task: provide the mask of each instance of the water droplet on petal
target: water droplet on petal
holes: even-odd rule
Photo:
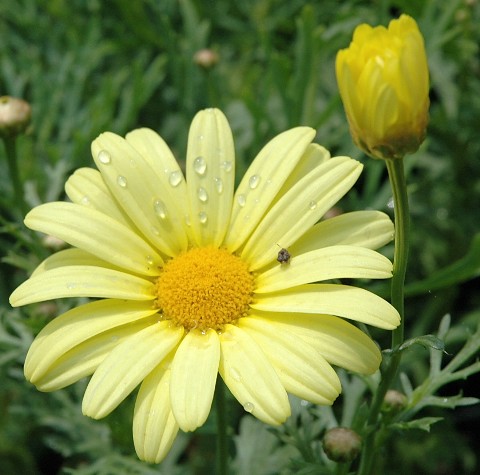
[[[230,370],[230,374],[233,379],[237,382],[240,382],[242,378],[238,370],[234,368],[231,368]]]
[[[175,187],[179,185],[182,180],[182,172],[179,170],[174,170],[176,171],[172,171],[169,176],[169,184],[173,187]]]
[[[246,203],[246,198],[244,194],[239,194],[237,197],[237,201],[240,207],[244,207]]]
[[[313,201],[310,201],[308,206],[310,210],[312,210],[316,209],[317,205],[317,202]]]
[[[129,163],[131,168],[136,168],[137,164],[135,160],[131,159],[130,159]]]
[[[204,187],[199,187],[197,191],[197,195],[200,201],[205,202],[208,200],[208,194]]]
[[[106,165],[111,163],[111,156],[109,152],[105,150],[100,150],[100,151],[98,154],[98,159],[101,163]]]
[[[243,406],[245,411],[251,413],[252,413],[255,407],[253,403],[249,402],[246,402]]]
[[[116,335],[114,335],[110,337],[110,341],[113,342],[115,342],[119,340],[119,337]]]
[[[127,187],[127,179],[123,176],[119,175],[117,178],[117,183],[120,187],[125,188]]]
[[[66,284],[66,286],[68,290],[72,290],[76,288],[76,284],[74,283],[70,283],[70,282]]]
[[[230,161],[223,161],[221,165],[221,169],[222,167],[227,173],[231,171],[232,169],[232,162]]]
[[[205,224],[207,224],[206,223],[208,219],[207,213],[202,211],[203,212],[198,213],[198,216],[200,223]]]
[[[148,255],[147,257],[146,255],[146,261],[149,266],[152,266],[154,264],[154,260],[153,260],[152,256]]]
[[[154,211],[156,215],[162,219],[165,219],[167,214],[166,212],[166,208],[165,204],[162,200],[158,199],[156,199],[153,204]]]
[[[214,180],[215,187],[219,195],[220,194],[223,192],[223,182],[221,178],[217,177],[215,177]]]
[[[252,175],[249,180],[249,185],[250,189],[256,189],[260,181],[260,176],[258,175]]]
[[[387,207],[390,209],[394,209],[394,200],[392,196],[391,199],[390,197],[387,203]]]
[[[80,201],[82,205],[88,205],[90,204],[90,200],[88,196],[83,196],[85,197],[82,197]]]
[[[204,175],[206,171],[207,165],[206,161],[205,160],[202,156],[196,157],[193,163],[193,167],[195,171],[198,175]]]
[[[184,216],[186,226],[189,227],[191,226],[191,222],[190,217],[189,215],[185,215],[185,218]]]
[[[157,236],[161,234],[160,233],[159,229],[153,226],[151,228],[151,232],[155,235]]]

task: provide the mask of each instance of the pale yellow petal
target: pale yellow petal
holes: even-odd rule
[[[42,329],[33,342],[27,354],[24,369],[26,378],[36,384],[36,380],[40,380],[53,364],[67,352],[76,346],[97,335],[113,328],[145,318],[158,312],[150,302],[127,301],[107,299],[88,303],[72,309],[54,319]]]
[[[170,370],[161,365],[156,368],[146,377],[141,386],[136,400],[133,421],[133,436],[136,453],[140,459],[150,463],[160,463],[169,451],[179,430],[171,409],[169,384],[170,378]]]
[[[71,266],[52,269],[29,279],[20,285],[10,296],[10,304],[15,307],[37,302],[59,298],[72,297],[89,297],[114,298],[132,300],[153,300],[155,296],[153,283],[149,281],[133,275],[106,268],[89,266]]]
[[[40,378],[31,381],[41,391],[51,391],[59,389],[71,384],[86,376],[93,374],[100,364],[116,346],[120,344],[128,338],[147,327],[155,323],[158,319],[156,316],[146,317],[146,318],[116,327],[96,335],[74,347],[59,357]]]
[[[194,118],[191,125],[188,139],[186,172],[192,231],[195,240],[198,245],[211,245],[219,247],[224,238],[230,218],[233,196],[235,164],[235,153],[232,133],[227,120],[223,113],[217,109],[206,109],[198,113]]]
[[[30,277],[38,276],[42,273],[56,268],[74,266],[91,266],[109,268],[121,271],[121,269],[83,250],[75,248],[69,248],[57,252],[49,256],[38,265],[32,273]]]
[[[214,393],[218,371],[220,355],[220,343],[217,333],[210,328],[205,334],[199,331],[190,331],[182,341],[174,357],[171,370],[170,394],[173,414],[182,431],[192,431],[204,424],[210,411]]]
[[[384,212],[366,210],[351,212],[327,219],[315,225],[309,230],[293,244],[289,248],[293,254],[300,254],[324,247],[336,245],[350,245],[359,246],[372,249],[378,249],[393,240],[394,232],[394,227],[392,221]]]
[[[129,227],[133,227],[131,221],[119,206],[108,189],[99,171],[92,168],[79,168],[68,179],[65,185],[65,190],[67,195],[73,203],[95,209],[123,224]]]
[[[120,205],[138,228],[161,252],[170,256],[174,256],[185,250],[188,244],[183,214],[172,194],[170,185],[162,186],[165,181],[165,175],[153,168],[124,138],[109,132],[100,135],[92,144],[92,154],[106,184]],[[109,161],[105,160],[105,153],[108,153]]]
[[[104,417],[116,408],[133,390],[176,346],[185,333],[182,327],[171,327],[170,322],[164,321],[152,325],[138,332],[116,347],[102,362],[92,377],[85,392],[82,408],[84,414],[96,419]]]
[[[182,171],[178,163],[170,149],[163,139],[153,130],[146,128],[142,128],[132,131],[126,135],[126,141],[134,147],[137,152],[141,154],[144,159],[158,174],[159,181],[158,188],[163,190],[168,187],[170,199],[176,203],[179,216],[183,219],[185,223],[190,221],[188,205],[188,201],[186,200],[187,190],[186,182]],[[190,229],[187,225],[185,229],[188,235]]]
[[[317,347],[297,334],[289,332],[276,322],[247,317],[240,319],[239,326],[251,336],[263,350],[274,367],[283,385],[288,392],[316,404],[331,405],[341,392],[341,387],[339,379],[332,367],[327,363]]]
[[[316,143],[310,143],[307,147],[299,162],[288,177],[281,189],[275,198],[274,203],[277,201],[296,184],[296,183],[321,164],[331,158],[330,152],[322,146]]]
[[[375,251],[369,249],[353,246],[344,246],[338,245],[324,248],[298,255],[292,255],[288,263],[279,263],[273,267],[257,276],[255,293],[263,293],[277,291],[308,283],[339,278],[357,278],[384,279],[392,276],[392,264],[387,258]]]
[[[268,212],[247,242],[242,252],[242,258],[250,262],[250,270],[256,270],[274,260],[278,253],[279,247],[287,248],[309,229],[329,209],[351,188],[361,173],[362,165],[358,162],[347,157],[334,157],[320,165],[291,188]]]
[[[276,425],[283,423],[290,414],[290,407],[287,394],[276,372],[260,347],[245,331],[234,325],[225,325],[225,331],[220,334],[221,352],[219,371],[223,380],[236,399],[243,405],[244,409],[265,423]]]
[[[273,322],[285,331],[297,336],[313,345],[324,358],[331,364],[342,367],[348,370],[364,374],[371,374],[378,370],[381,360],[381,353],[376,343],[364,333],[353,325],[338,317],[320,314],[284,313],[261,312],[256,310],[252,312],[256,324],[260,321]]]
[[[363,289],[351,286],[331,284],[308,284],[279,292],[268,294],[257,294],[251,307],[255,309],[272,312],[291,312],[325,314],[330,314],[361,322],[381,328],[391,330],[397,327],[400,322],[400,316],[393,306],[383,299],[372,293]]]
[[[163,260],[153,247],[137,234],[123,224],[96,210],[68,202],[55,202],[38,206],[29,212],[25,219],[26,226],[34,230],[57,237],[74,246],[84,250],[100,258],[117,266],[136,273],[153,276],[158,275],[163,264]]]
[[[265,145],[249,167],[236,191],[233,205],[231,223],[224,244],[232,252],[238,249],[246,240],[258,224],[291,173],[295,168],[315,136],[315,131],[308,127],[297,127],[284,132],[278,135]]]

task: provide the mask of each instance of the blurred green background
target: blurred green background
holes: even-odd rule
[[[197,110],[217,106],[225,112],[233,129],[237,155],[239,177],[263,145],[278,132],[301,124],[318,129],[317,140],[335,155],[348,155],[363,161],[366,169],[353,191],[340,203],[337,212],[373,208],[392,213],[390,188],[383,163],[366,158],[352,143],[336,85],[334,69],[335,52],[349,44],[354,27],[361,22],[386,25],[390,19],[407,12],[416,19],[425,38],[431,76],[431,102],[429,134],[420,151],[406,160],[413,228],[410,265],[407,277],[407,335],[434,333],[443,314],[451,313],[452,327],[446,349],[452,355],[480,319],[480,238],[473,239],[480,230],[480,6],[477,0],[374,1],[194,0],[3,0],[0,4],[0,95],[18,96],[32,103],[33,117],[27,134],[17,139],[20,172],[29,206],[64,198],[63,185],[70,172],[81,166],[93,166],[89,143],[105,129],[121,134],[143,125],[160,132],[181,162],[185,154],[188,126]],[[0,146],[0,251],[0,474],[171,474],[208,473],[214,460],[213,425],[210,420],[197,434],[180,437],[167,461],[160,468],[137,461],[131,440],[131,399],[104,421],[94,422],[81,415],[82,384],[51,394],[42,394],[23,380],[22,365],[31,339],[48,320],[67,308],[68,302],[42,304],[12,311],[7,296],[52,249],[47,242],[40,252],[23,226],[21,213],[13,197],[4,150]],[[446,418],[429,432],[411,431],[390,442],[386,474],[416,473],[441,475],[478,473],[480,409],[474,406],[453,411],[434,411]],[[237,433],[232,451],[237,472],[247,474],[253,459],[259,474],[296,473],[291,462],[299,453],[285,447],[266,429],[240,420],[234,413],[231,421]],[[404,370],[417,385],[428,370],[428,353],[420,350],[404,360]],[[447,394],[479,395],[479,376],[460,386],[444,388]],[[249,433],[264,437],[248,452]],[[388,335],[378,334],[379,341],[388,348]],[[385,295],[385,286],[370,288]],[[384,251],[391,257],[391,246]]]

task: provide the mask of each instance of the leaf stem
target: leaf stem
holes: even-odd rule
[[[3,138],[6,153],[9,172],[13,188],[15,201],[20,209],[22,216],[24,216],[28,211],[28,207],[25,201],[23,189],[18,169],[18,165],[16,149],[16,138],[8,136]]]

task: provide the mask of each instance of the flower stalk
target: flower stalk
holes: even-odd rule
[[[228,446],[227,431],[226,408],[225,388],[223,382],[219,377],[217,381],[215,396],[216,408],[217,436],[217,473],[220,475],[228,475]]]
[[[401,324],[392,331],[392,346],[393,354],[383,374],[382,379],[373,399],[367,423],[368,434],[365,438],[364,448],[358,475],[367,475],[371,473],[376,447],[377,433],[374,429],[377,424],[381,407],[386,394],[396,376],[402,353],[396,350],[404,340],[404,286],[409,250],[409,237],[410,223],[408,199],[404,169],[403,159],[393,159],[386,162],[393,194],[395,222],[395,244],[393,268],[393,275],[391,283],[391,302],[401,316]]]

